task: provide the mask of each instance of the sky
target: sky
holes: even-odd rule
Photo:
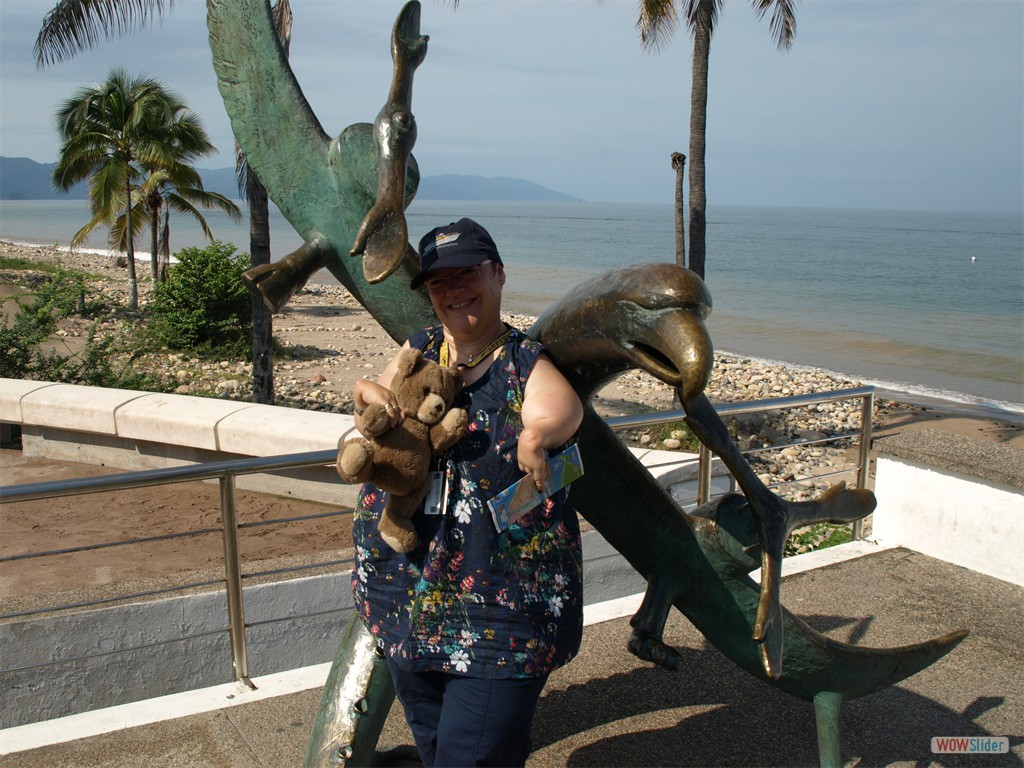
[[[708,204],[1021,212],[1024,183],[1024,4],[1019,0],[805,0],[797,5],[797,37],[788,53],[775,48],[767,18],[759,21],[749,2],[726,1],[711,48],[706,163]],[[692,40],[683,28],[656,52],[643,52],[635,27],[638,0],[462,0],[457,7],[441,0],[423,0],[421,31],[430,36],[427,57],[414,76],[413,105],[419,131],[414,153],[423,175],[458,174],[525,179],[588,201],[673,203],[675,178],[670,161],[672,152],[688,153]],[[212,70],[202,0],[178,0],[160,23],[99,45],[64,63],[37,70],[31,50],[43,18],[56,0],[0,0],[0,155],[55,163],[60,146],[52,115],[80,88],[104,81],[113,66],[158,79],[179,93],[199,117],[220,153],[197,163],[202,168],[233,167],[233,138]],[[391,76],[390,33],[402,4],[397,0],[292,0],[294,24],[290,61],[302,90],[328,136],[334,136],[351,123],[372,121],[386,99]]]

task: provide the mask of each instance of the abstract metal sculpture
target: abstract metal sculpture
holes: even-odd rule
[[[528,333],[542,341],[587,406],[579,441],[587,474],[574,485],[573,501],[579,511],[649,583],[641,608],[633,619],[629,650],[668,669],[679,669],[680,655],[661,640],[666,617],[674,605],[722,652],[753,675],[815,704],[822,765],[840,765],[839,710],[842,701],[884,688],[928,666],[958,644],[967,633],[957,632],[918,645],[888,649],[860,648],[829,639],[783,609],[778,601],[783,543],[793,528],[819,521],[847,522],[870,514],[875,502],[872,493],[836,487],[814,502],[791,503],[776,496],[757,479],[703,392],[713,363],[713,347],[704,322],[712,303],[704,283],[690,271],[666,262],[614,270],[579,286],[545,312]],[[403,208],[414,195],[420,176],[410,152],[417,131],[411,111],[412,74],[425,55],[427,38],[419,34],[419,3],[410,1],[400,13],[392,35],[394,78],[390,94],[374,125],[354,124],[330,141],[313,115],[278,45],[266,0],[208,0],[208,20],[215,70],[237,140],[272,199],[307,242],[283,261],[247,272],[247,280],[275,311],[318,269],[326,266],[397,342],[434,321],[426,295],[406,288],[417,267],[416,253],[408,246]],[[694,433],[726,463],[742,490],[685,515],[589,405],[591,397],[607,380],[636,367],[675,387]],[[393,697],[387,670],[361,620],[353,615],[333,667],[307,753],[307,765],[368,765]],[[761,589],[748,574],[761,564]],[[354,269],[351,254],[362,254],[362,269]]]

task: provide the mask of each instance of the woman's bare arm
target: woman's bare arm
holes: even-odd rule
[[[575,434],[582,420],[583,408],[581,401],[565,378],[546,355],[540,355],[527,381],[522,410],[523,430],[519,437],[517,458],[519,467],[524,473],[531,474],[538,489],[543,489],[550,476],[545,451],[564,443]]]

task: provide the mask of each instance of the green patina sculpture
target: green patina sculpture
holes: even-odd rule
[[[679,669],[681,657],[661,639],[670,608],[677,607],[722,652],[753,675],[815,704],[822,765],[840,765],[839,716],[842,701],[877,691],[923,669],[956,646],[967,633],[957,632],[918,645],[889,649],[860,648],[828,639],[782,608],[778,599],[783,542],[794,528],[818,521],[847,522],[868,515],[876,504],[872,493],[836,487],[816,501],[795,503],[778,498],[757,479],[703,392],[713,363],[713,348],[704,321],[712,306],[709,293],[697,275],[673,264],[652,264],[611,271],[579,286],[545,312],[529,332],[540,339],[587,405],[579,441],[587,474],[574,485],[573,500],[578,510],[649,582],[642,606],[632,621],[631,652],[669,669]],[[354,124],[330,141],[311,112],[276,40],[266,0],[207,0],[210,41],[219,84],[238,142],[272,199],[307,242],[279,263],[248,272],[246,280],[277,311],[318,268],[326,266],[397,342],[435,320],[426,295],[406,288],[418,264],[408,241],[403,209],[415,192],[419,174],[411,150],[416,131],[411,109],[412,74],[425,56],[427,38],[419,34],[419,3],[410,1],[401,11],[393,31],[394,79],[390,94],[374,125]],[[636,367],[675,387],[695,435],[724,461],[742,489],[686,516],[589,405],[592,396],[607,380]],[[307,752],[306,765],[367,765],[372,761],[377,739],[394,695],[387,672],[362,621],[353,614],[334,664]],[[761,588],[748,575],[760,564]]]
[[[427,38],[419,35],[419,3],[407,4],[395,24],[392,48],[395,61],[395,78],[389,98],[374,124],[358,123],[348,126],[333,140],[324,132],[294,77],[274,32],[268,5],[261,0],[209,0],[208,24],[218,84],[239,145],[275,204],[305,241],[301,248],[280,261],[246,272],[247,283],[260,292],[271,311],[279,311],[316,271],[326,266],[395,339],[403,339],[421,326],[419,319],[433,312],[425,295],[409,293],[407,287],[419,263],[407,240],[403,210],[418,187],[419,172],[410,151],[417,135],[410,105],[413,72],[426,54]],[[351,251],[364,254],[364,270]],[[395,280],[378,282],[396,272]]]

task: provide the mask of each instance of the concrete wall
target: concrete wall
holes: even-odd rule
[[[925,429],[875,441],[878,453],[875,488],[878,505],[873,518],[872,536],[887,544],[902,546],[1024,587],[1024,452],[1003,446]]]
[[[149,601],[52,617],[11,621],[0,625],[0,657],[5,671],[0,672],[0,729],[229,682],[233,679],[225,593],[219,590],[202,594]],[[333,661],[352,605],[349,571],[251,586],[243,591],[249,675],[254,677]],[[645,582],[598,533],[591,531],[584,533],[584,603],[590,605],[643,592]]]
[[[242,457],[269,456],[335,449],[356,432],[351,416],[216,399],[0,378],[0,422],[21,425],[24,455],[115,467],[130,472]],[[235,484],[240,488],[346,506],[354,505],[358,487],[341,483],[332,466],[282,472],[272,475],[240,475]]]
[[[0,625],[0,727],[8,727],[230,681],[233,677],[225,594],[222,590],[43,618],[11,619]],[[104,465],[135,471],[246,456],[264,456],[334,449],[354,432],[353,417],[221,400],[0,378],[0,423],[20,425],[26,455]],[[250,676],[256,676],[332,661],[352,602],[347,572],[245,587],[244,599]],[[643,591],[645,582],[595,531],[584,533],[585,603],[591,604]],[[357,488],[340,483],[332,467],[237,479],[239,487],[352,506]],[[695,455],[638,449],[636,455],[664,485],[693,482],[696,472]]]

